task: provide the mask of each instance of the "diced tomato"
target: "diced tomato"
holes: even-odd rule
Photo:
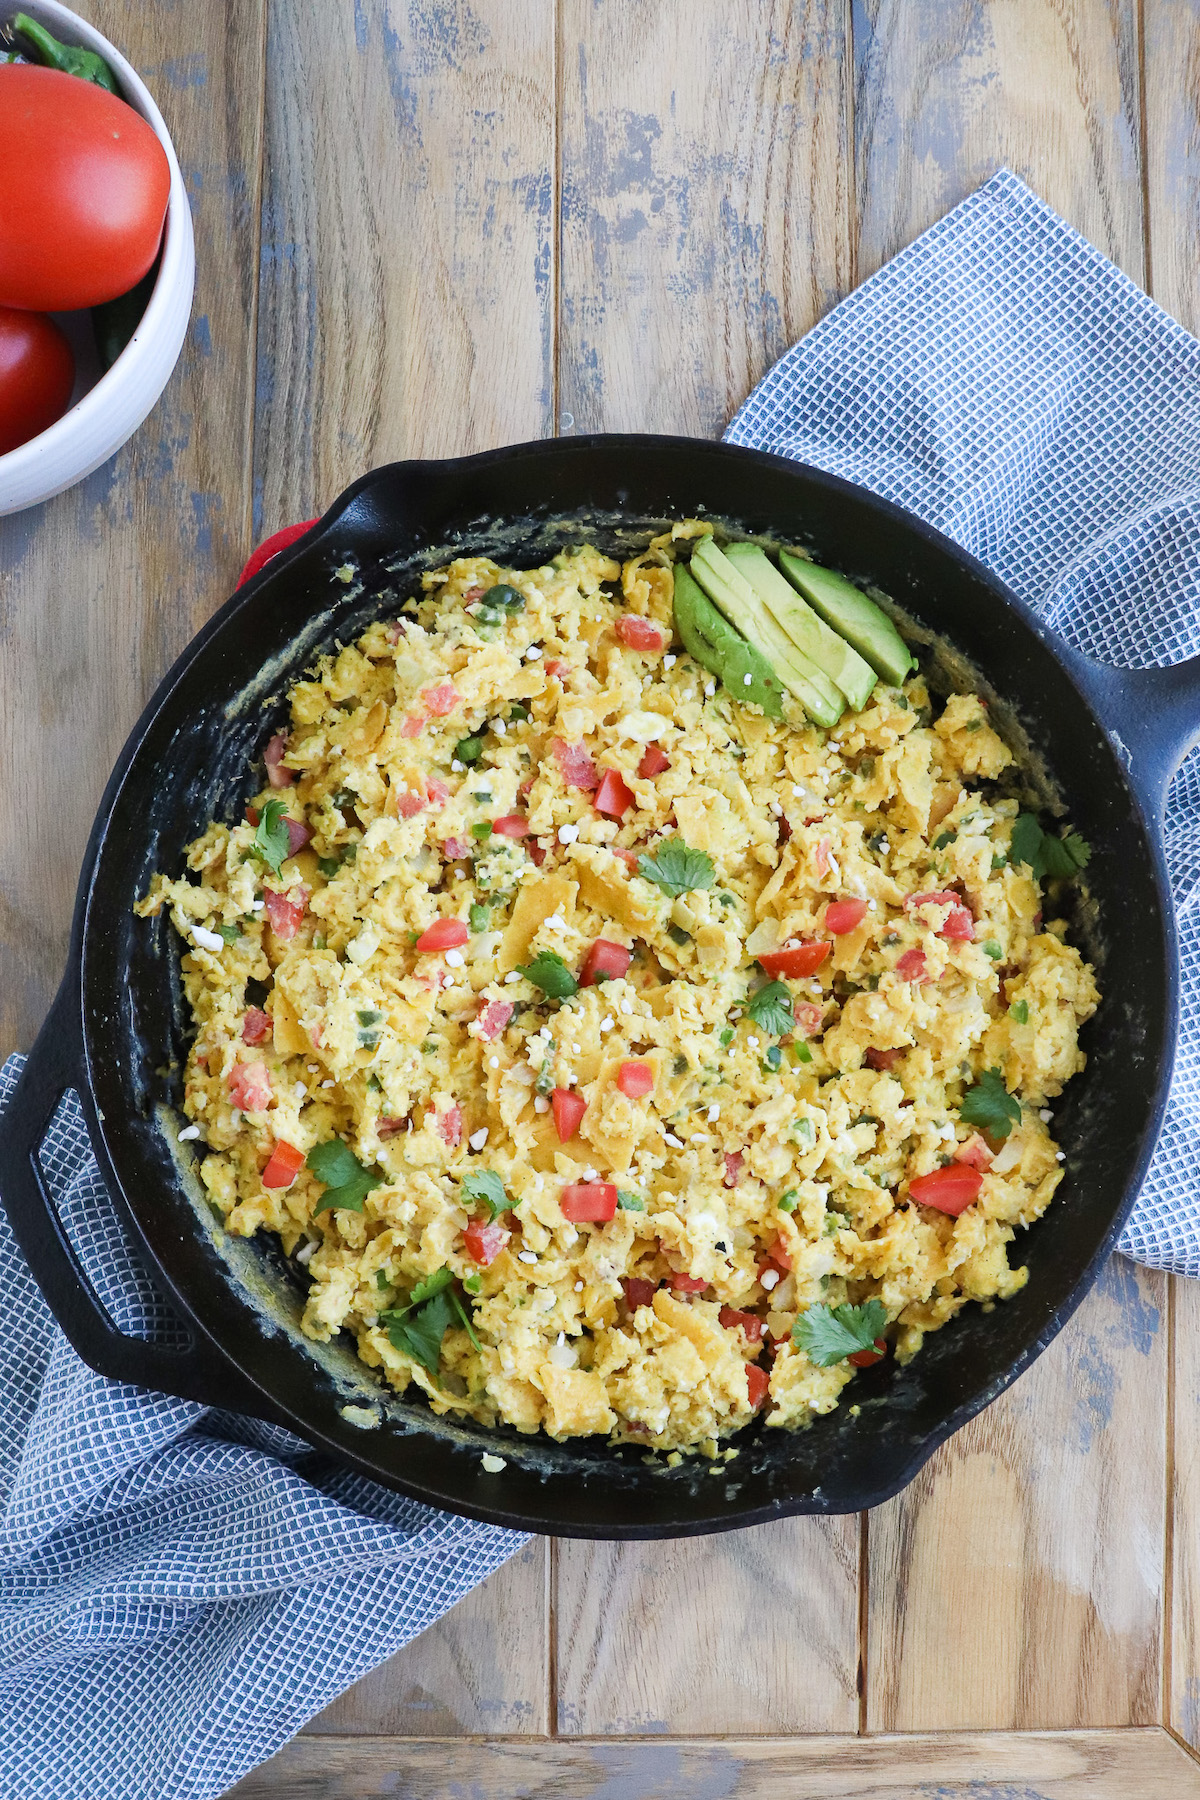
[[[615,1184],[604,1182],[569,1183],[563,1190],[560,1200],[560,1207],[564,1217],[570,1222],[605,1222],[614,1218],[617,1208],[618,1196]]]
[[[670,760],[659,746],[650,743],[645,749],[637,767],[638,778],[651,779],[669,769],[671,765]]]
[[[668,1285],[677,1292],[690,1293],[698,1293],[703,1291],[711,1284],[705,1279],[692,1276],[683,1272],[676,1272],[672,1271],[667,1278]]]
[[[520,814],[509,814],[492,822],[493,835],[514,839],[521,839],[529,834],[528,820]]]
[[[461,1108],[454,1102],[447,1110],[436,1115],[436,1128],[444,1143],[451,1148],[457,1147],[461,1141],[462,1127]]]
[[[377,1135],[382,1139],[396,1134],[405,1129],[407,1122],[406,1118],[394,1116],[380,1116],[376,1122]]]
[[[272,1032],[273,1026],[272,1016],[259,1008],[251,1008],[245,1013],[242,1030],[243,1041],[251,1045],[258,1045]]]
[[[420,733],[426,722],[425,715],[411,714],[405,717],[401,726],[401,735],[407,739],[413,738]]]
[[[487,590],[482,584],[476,584],[464,592],[463,596],[464,604],[468,604],[473,603],[481,599]]]
[[[548,658],[544,665],[547,674],[551,677],[564,681],[570,673],[570,664],[558,658]]]
[[[791,839],[793,835],[793,829],[787,817],[781,814],[777,820],[777,840],[780,846],[786,845]]]
[[[974,935],[974,920],[969,910],[963,903],[960,896],[951,890],[939,890],[907,896],[904,901],[905,908],[911,910],[930,904],[949,907],[949,911],[943,925],[939,928],[938,935],[947,939],[961,941],[971,941]]]
[[[464,1230],[464,1241],[467,1252],[475,1262],[484,1267],[490,1265],[510,1241],[510,1232],[497,1223],[472,1220]]]
[[[310,828],[304,822],[296,820],[290,817],[285,817],[283,821],[287,830],[289,842],[288,856],[294,856],[309,842],[313,834]]]
[[[416,816],[425,809],[427,803],[425,793],[408,787],[404,787],[393,790],[396,796],[395,802],[397,815],[402,818],[409,819]]]
[[[772,977],[798,978],[812,975],[828,957],[831,946],[827,941],[806,941],[797,945],[770,952],[764,952],[757,958],[761,966]]]
[[[288,1188],[304,1162],[304,1153],[287,1142],[281,1140],[276,1142],[270,1157],[262,1172],[261,1180],[265,1187],[279,1189]]]
[[[270,787],[281,789],[292,785],[295,780],[294,772],[282,763],[282,759],[287,749],[288,740],[286,734],[278,733],[268,742],[264,752],[264,758]]]
[[[228,1076],[228,1084],[233,1105],[242,1111],[251,1112],[264,1110],[271,1102],[273,1095],[270,1073],[265,1064],[257,1061],[250,1063],[235,1063]]]
[[[625,864],[630,873],[636,872],[639,858],[641,853],[638,849],[629,847],[619,847],[614,845],[610,847],[613,854]]]
[[[825,836],[819,840],[815,854],[815,862],[818,875],[823,876],[829,872],[830,867],[831,837]]]
[[[551,748],[566,785],[590,791],[598,787],[600,776],[596,764],[581,742],[572,746],[556,736],[551,741]]]
[[[775,1264],[786,1271],[790,1271],[793,1266],[790,1252],[783,1237],[777,1234],[767,1252],[768,1258]]]
[[[469,940],[469,931],[466,923],[459,919],[442,917],[433,921],[417,940],[415,947],[420,953],[439,953],[466,945]]]
[[[825,928],[836,936],[846,935],[859,925],[867,913],[867,902],[860,898],[851,898],[830,902],[826,907],[824,917]]]
[[[926,955],[918,946],[905,951],[895,964],[895,972],[903,981],[921,983],[928,979]]]
[[[962,1164],[953,1163],[911,1180],[909,1187],[910,1197],[919,1204],[931,1207],[956,1217],[978,1197],[982,1185],[983,1175],[978,1169]]]
[[[820,1027],[823,1017],[823,1011],[821,1007],[810,1002],[793,1002],[793,1009],[796,1034],[806,1038],[812,1036]]]
[[[447,861],[453,861],[465,859],[469,855],[470,846],[467,841],[456,838],[448,838],[442,842],[440,847],[443,858]]]
[[[484,1041],[492,1041],[506,1028],[514,1013],[514,1004],[496,999],[482,1003],[478,1016],[479,1036]]]
[[[864,1059],[868,1067],[877,1071],[890,1071],[901,1053],[900,1047],[881,1049],[871,1046],[866,1049]]]
[[[770,1380],[768,1371],[755,1363],[746,1363],[746,1373],[749,1404],[754,1411],[759,1410],[768,1397]]]
[[[662,629],[651,621],[634,614],[623,614],[615,622],[615,631],[621,642],[630,648],[647,652],[660,652],[665,648],[666,638]]]
[[[741,1152],[725,1153],[724,1160],[724,1172],[723,1183],[728,1188],[733,1188],[737,1186],[740,1180],[744,1163],[744,1154]]]
[[[632,958],[632,952],[624,946],[608,940],[598,939],[591,946],[584,960],[580,974],[580,985],[586,986],[595,984],[598,980],[623,977],[628,971]]]
[[[643,1278],[630,1277],[621,1279],[628,1309],[635,1312],[639,1307],[652,1305],[656,1285],[653,1281]]]
[[[846,1358],[847,1362],[856,1367],[863,1368],[871,1366],[885,1357],[887,1352],[887,1341],[883,1338],[876,1338],[874,1350],[862,1350],[852,1353]]]
[[[253,806],[248,804],[245,809],[245,819],[252,826],[257,827],[259,820],[259,814],[258,809]]]
[[[263,889],[264,904],[271,930],[282,943],[293,938],[302,920],[307,903],[308,892],[305,888],[292,889],[296,899],[268,888]]]
[[[761,1342],[766,1322],[756,1314],[739,1310],[724,1304],[719,1311],[718,1318],[720,1325],[727,1329],[742,1329],[749,1342]]]
[[[555,1128],[560,1142],[568,1142],[574,1135],[586,1110],[586,1103],[581,1096],[566,1088],[554,1087],[551,1096],[551,1107]]]
[[[542,867],[547,854],[547,846],[537,840],[533,840],[527,846],[528,853],[535,866]]]
[[[438,808],[444,806],[449,797],[450,791],[448,785],[436,777],[429,777],[426,781],[426,787],[429,803]]]
[[[655,1083],[653,1068],[649,1063],[641,1060],[630,1060],[621,1063],[617,1073],[616,1085],[622,1093],[631,1098],[642,1098],[653,1090]]]
[[[992,1151],[983,1137],[976,1132],[958,1146],[954,1153],[954,1162],[985,1172],[990,1168],[994,1159]]]
[[[443,682],[421,691],[420,698],[427,712],[435,716],[444,716],[450,713],[461,700],[461,696],[451,683]]]
[[[593,803],[596,810],[603,816],[611,818],[620,818],[635,802],[636,797],[616,770],[606,769],[595,794]]]

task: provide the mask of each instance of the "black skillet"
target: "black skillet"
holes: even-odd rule
[[[995,577],[946,538],[871,493],[798,463],[717,443],[635,436],[538,442],[456,461],[391,465],[356,482],[309,533],[231,599],[182,654],[134,729],[103,798],[83,864],[66,977],[0,1128],[0,1189],[19,1241],[66,1335],[87,1363],[110,1377],[276,1421],[369,1476],[435,1505],[533,1532],[616,1538],[684,1535],[737,1527],[792,1513],[852,1511],[880,1503],[910,1481],[934,1449],[1027,1368],[1073,1313],[1113,1246],[1147,1165],[1165,1102],[1176,1030],[1176,945],[1158,827],[1167,781],[1200,722],[1200,660],[1165,671],[1110,671],[1064,648]],[[268,1246],[224,1239],[161,1122],[178,1098],[187,1031],[178,1000],[178,949],[167,921],[135,921],[131,908],[154,870],[181,867],[184,848],[212,816],[233,820],[261,781],[261,748],[283,718],[285,689],[318,652],[406,598],[420,569],[463,549],[493,548],[510,565],[527,566],[587,537],[620,551],[645,527],[702,510],[761,535],[808,544],[819,559],[882,588],[914,619],[959,650],[1014,713],[1059,785],[1073,824],[1094,847],[1086,879],[1095,905],[1078,919],[1105,998],[1086,1035],[1089,1065],[1054,1110],[1068,1175],[1051,1210],[1019,1243],[1031,1277],[1019,1296],[987,1313],[971,1307],[902,1370],[890,1358],[856,1380],[857,1417],[847,1404],[801,1433],[752,1427],[730,1465],[647,1466],[643,1455],[580,1439],[565,1445],[436,1420],[425,1406],[388,1396],[346,1348],[317,1353],[297,1331],[302,1277]],[[120,1334],[100,1306],[62,1228],[36,1157],[45,1126],[66,1088],[78,1091],[101,1172],[155,1282],[172,1300],[191,1337],[183,1350]],[[483,1451],[504,1456],[500,1473],[482,1468]]]

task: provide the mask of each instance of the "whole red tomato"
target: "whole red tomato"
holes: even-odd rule
[[[2,64],[0,74],[0,304],[40,311],[74,310],[100,304],[127,292],[147,273],[159,248],[171,177],[165,152],[150,126],[122,100],[78,77],[34,65]]]
[[[75,374],[74,356],[66,337],[54,322],[38,313],[0,306],[0,456],[18,447],[48,428],[67,410]]]

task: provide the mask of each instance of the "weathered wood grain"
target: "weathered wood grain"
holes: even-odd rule
[[[845,291],[850,279],[845,39],[848,9],[838,0],[700,0],[684,9],[651,0],[562,0],[561,19],[562,289],[559,374],[562,429],[715,434],[765,369]]]
[[[737,1731],[855,1731],[858,1723],[856,1688],[859,1528],[852,1517],[827,1520],[797,1519],[718,1537],[646,1544],[559,1543],[556,1591],[558,1730],[571,1733],[674,1734]]]
[[[858,198],[857,275],[863,279],[1001,166],[1008,166],[1135,279],[1142,277],[1137,0],[859,0],[855,7],[855,131]]]
[[[410,1742],[299,1738],[231,1790],[231,1800],[376,1800],[402,1793],[406,1800],[444,1800],[448,1794],[479,1800],[783,1800],[1038,1800],[1199,1800],[1200,1769],[1162,1729],[1061,1734],[951,1734],[924,1737],[756,1739],[713,1741]]]
[[[548,1705],[549,1686],[547,1616],[549,1541],[535,1540],[397,1655],[355,1685],[306,1727],[308,1733],[422,1736],[546,1734],[549,1730]]]
[[[198,273],[192,324],[180,363],[151,417],[118,455],[64,496],[0,522],[0,840],[4,849],[0,909],[0,1050],[28,1046],[61,975],[74,888],[94,809],[111,765],[152,686],[205,618],[227,595],[245,550],[249,524],[249,461],[262,68],[262,3],[252,0],[234,10],[178,5],[134,6],[115,0],[82,0],[81,10],[124,50],[151,86],[172,132],[189,190],[195,223]]]
[[[1166,1289],[1164,1277],[1114,1257],[1081,1311],[1034,1368],[941,1451],[906,1492],[870,1516],[867,1729],[898,1730],[1143,1724],[1160,1717],[1160,1630],[1165,1492]]]
[[[272,0],[268,71],[256,450],[256,516],[261,533],[323,509],[350,480],[374,466],[405,455],[448,456],[544,434],[550,429],[554,240],[554,0],[415,0],[402,8],[377,0],[315,7],[304,0]]]

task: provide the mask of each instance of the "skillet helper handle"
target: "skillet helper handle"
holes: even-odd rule
[[[1200,740],[1200,656],[1167,668],[1123,669],[1102,664],[1068,646],[1059,646],[1072,673],[1101,719],[1149,819],[1156,823],[1162,816],[1170,781],[1185,756]]]
[[[233,1409],[272,1419],[269,1405],[212,1346],[192,1342],[180,1349],[128,1336],[114,1324],[91,1284],[66,1231],[38,1156],[47,1128],[65,1092],[82,1089],[86,1080],[77,1000],[67,980],[59,992],[31,1050],[13,1098],[0,1119],[0,1198],[20,1247],[60,1327],[82,1360],[105,1377],[215,1407]]]

